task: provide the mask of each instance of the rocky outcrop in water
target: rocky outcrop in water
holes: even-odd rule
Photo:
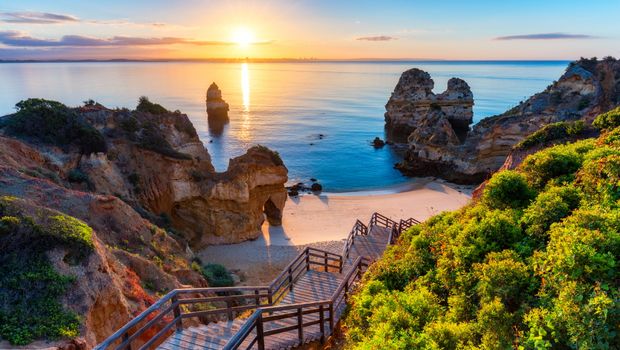
[[[458,113],[461,123],[455,122],[455,118],[450,119],[445,111],[438,108],[429,111],[425,108],[418,108],[417,101],[424,100],[432,84],[428,82],[427,75],[416,71],[405,72],[386,108],[386,126],[389,133],[405,136],[408,149],[404,161],[396,165],[403,173],[414,176],[438,176],[457,183],[479,183],[501,167],[513,146],[545,125],[556,122],[582,120],[589,124],[595,116],[620,104],[620,61],[610,58],[601,61],[584,59],[571,63],[560,79],[552,84],[544,91],[533,96],[503,114],[483,119],[468,132],[460,134],[468,113]],[[466,90],[461,88],[453,95],[468,100]],[[458,111],[465,111],[466,107],[459,106]]]
[[[229,105],[223,100],[221,91],[214,81],[209,87],[206,94],[206,105],[208,117],[209,124],[211,128],[216,128],[220,127],[229,122],[228,112],[229,110]]]
[[[446,91],[437,95],[433,93],[434,83],[429,74],[417,68],[413,68],[403,73],[386,105],[385,117],[388,140],[396,142],[406,142],[413,132],[421,128],[420,124],[424,123],[427,127],[437,127],[441,132],[435,142],[448,141],[458,142],[458,135],[465,136],[473,119],[473,95],[467,83],[461,79],[455,78],[449,79]],[[418,137],[432,137],[432,135],[422,136]]]

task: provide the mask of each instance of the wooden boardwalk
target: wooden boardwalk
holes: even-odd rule
[[[174,319],[161,329],[156,336],[142,345],[140,349],[184,350],[205,349],[289,349],[311,341],[323,340],[330,335],[345,308],[349,293],[369,263],[380,257],[386,248],[402,230],[403,220],[399,223],[375,213],[368,226],[357,222],[345,244],[342,255],[308,248],[301,254],[267,287],[245,287],[254,289],[231,296],[213,296],[202,298],[181,298],[177,294],[170,298],[170,306],[131,335],[128,330],[118,332],[118,337],[100,345],[96,349],[107,349],[115,341],[121,345],[115,349],[124,349],[142,333],[166,313],[174,311]],[[228,320],[183,328],[183,320],[192,316],[201,316],[208,313],[218,315],[226,313]],[[190,312],[182,313],[179,304],[226,301],[226,307],[218,310]],[[242,310],[255,311],[249,316],[234,317],[233,308],[239,316]],[[231,304],[231,298],[241,303]],[[194,288],[192,292],[203,292]],[[166,339],[157,341],[158,336]]]

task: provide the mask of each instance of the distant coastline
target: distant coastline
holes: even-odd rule
[[[405,59],[407,58],[397,59],[361,58],[355,59],[329,59],[307,58],[216,58],[193,59],[191,58],[167,59],[129,59],[120,58],[116,59],[49,59],[39,60],[35,59],[25,60],[4,60],[0,59],[0,64],[5,63],[156,63],[177,62],[200,63],[300,63],[403,63],[411,62],[418,63],[476,63],[498,64],[530,63],[568,63],[573,61],[569,59],[563,60],[461,60],[439,59]]]

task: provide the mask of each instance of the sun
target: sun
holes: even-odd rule
[[[254,35],[252,31],[247,28],[243,27],[242,27],[235,29],[232,35],[232,41],[241,47],[246,47],[254,42]]]

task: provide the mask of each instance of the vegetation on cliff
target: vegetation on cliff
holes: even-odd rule
[[[404,233],[397,245],[391,247],[366,276],[361,290],[354,298],[346,322],[350,347],[357,349],[503,349],[511,348],[530,349],[608,349],[620,347],[620,272],[618,265],[620,258],[620,130],[616,111],[600,115],[594,124],[605,129],[600,137],[548,148],[529,156],[516,170],[497,173],[489,181],[480,200],[458,211],[440,214]]]
[[[24,201],[11,197],[0,197],[0,251],[7,252],[0,255],[0,337],[15,345],[26,345],[36,339],[57,339],[63,337],[75,337],[79,334],[80,316],[62,306],[61,299],[75,281],[75,277],[63,275],[57,272],[48,259],[47,253],[54,249],[63,249],[66,255],[63,260],[69,264],[78,264],[93,250],[92,230],[88,225],[74,218],[52,211],[40,208],[33,210],[24,205]]]
[[[17,112],[0,120],[0,128],[6,128],[7,132],[12,135],[29,137],[37,141],[62,147],[77,146],[85,154],[108,151],[103,135],[100,132],[80,118],[76,111],[59,102],[35,98],[20,101],[16,106]]]

